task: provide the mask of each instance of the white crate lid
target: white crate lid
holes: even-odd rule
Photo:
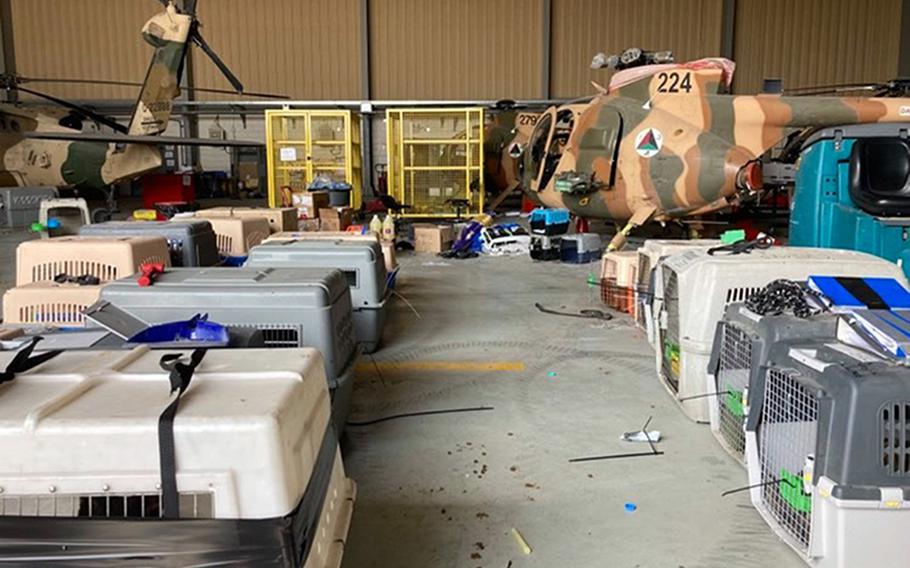
[[[67,351],[0,386],[0,485],[3,497],[26,496],[56,496],[157,494],[160,477],[157,429],[159,416],[171,401],[169,375],[158,365],[162,354],[141,346],[130,351]],[[253,519],[281,517],[293,510],[304,493],[330,417],[330,402],[321,354],[312,348],[276,350],[258,349],[209,350],[195,372],[174,420],[178,491],[183,494],[211,493],[215,518]],[[16,353],[0,352],[0,369],[4,369]]]

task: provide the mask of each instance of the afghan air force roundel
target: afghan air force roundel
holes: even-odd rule
[[[657,154],[660,150],[662,146],[663,137],[660,131],[654,128],[650,128],[640,132],[636,137],[635,142],[635,148],[637,153],[644,158],[649,158]]]

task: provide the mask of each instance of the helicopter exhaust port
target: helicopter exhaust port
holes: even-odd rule
[[[750,162],[745,165],[737,172],[736,179],[736,187],[741,190],[745,190],[753,193],[763,189],[763,174],[761,162],[756,160]]]

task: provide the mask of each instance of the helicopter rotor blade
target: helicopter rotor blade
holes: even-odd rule
[[[134,87],[140,87],[144,84],[137,82],[114,80],[92,79],[45,78],[40,78],[22,77],[18,77],[20,83],[44,83],[67,84],[86,84]],[[233,90],[212,88],[192,87],[180,87],[183,90],[221,94],[238,95],[261,98],[283,100],[289,100],[290,96],[271,93],[253,92],[247,92],[239,93]]]
[[[235,90],[239,93],[244,94],[244,88],[242,83],[233,73],[223,61],[204,39],[199,32],[197,23],[192,32],[192,41],[203,50],[203,51],[219,69]]]
[[[28,94],[42,98],[61,106],[80,113],[98,123],[106,126],[118,132],[126,134],[129,131],[127,127],[106,116],[100,114],[85,107],[45,93],[17,85],[7,85],[7,89],[15,89]]]

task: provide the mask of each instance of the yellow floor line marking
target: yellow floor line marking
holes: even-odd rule
[[[377,366],[380,372],[409,371],[455,371],[478,372],[520,372],[525,370],[525,363],[518,361],[492,361],[488,362],[478,361],[413,361],[391,362],[379,362],[363,361],[358,363],[356,369],[358,373],[375,373]]]

